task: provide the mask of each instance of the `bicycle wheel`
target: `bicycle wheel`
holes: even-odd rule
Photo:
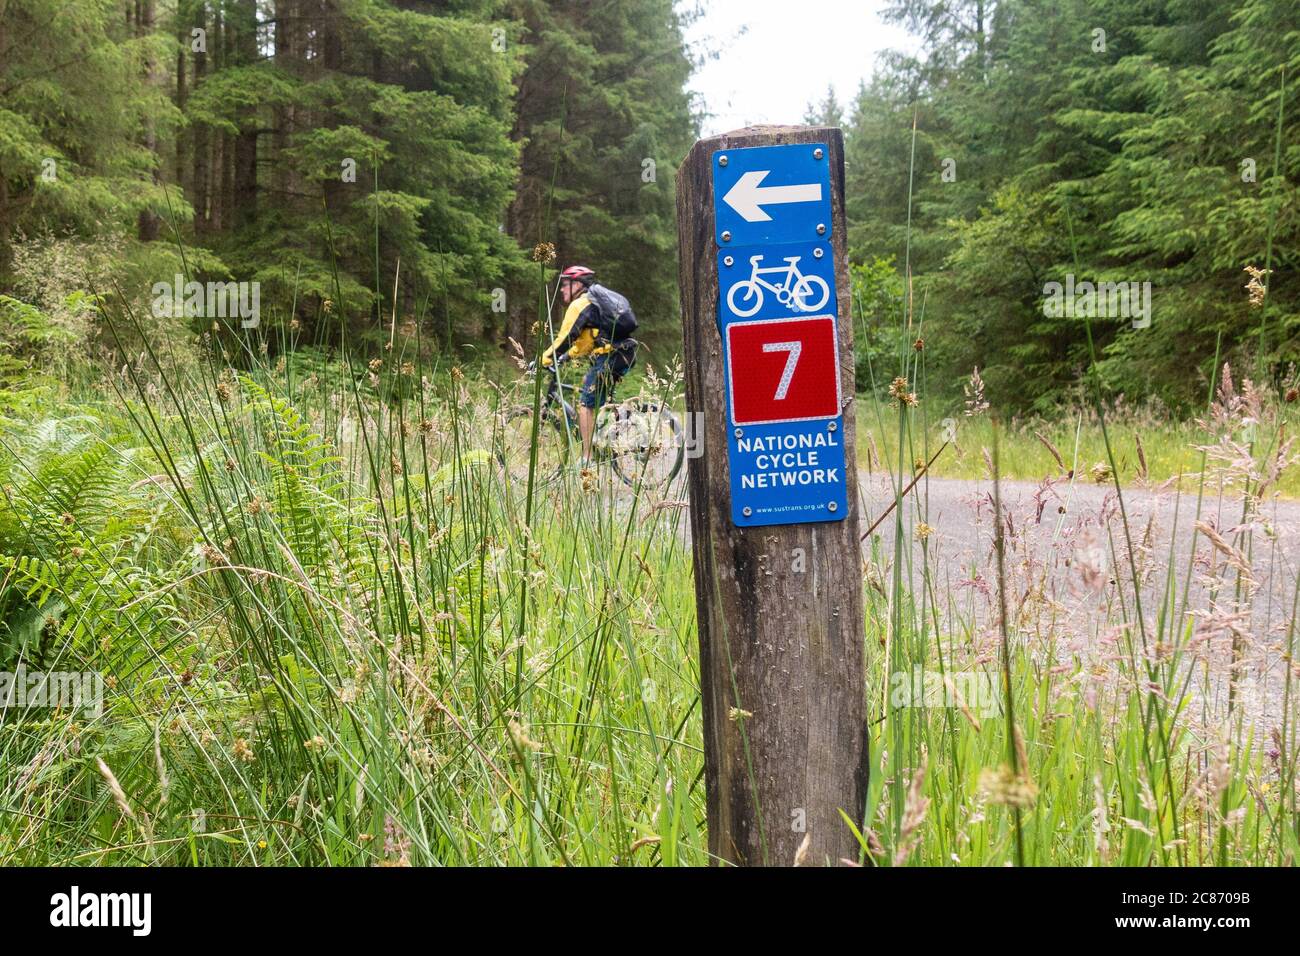
[[[516,406],[503,412],[501,442],[497,457],[507,483],[523,493],[527,487],[533,431],[533,409],[529,406]],[[570,459],[570,447],[576,436],[571,437],[565,427],[563,414],[557,408],[543,409],[543,418],[537,430],[537,458],[535,479],[538,484],[553,482],[562,475]]]
[[[793,291],[792,300],[797,310],[807,312],[815,311],[822,308],[829,301],[830,293],[828,284],[819,276],[803,276]],[[808,301],[816,296],[816,301]]]
[[[757,282],[750,280],[744,280],[732,285],[727,295],[727,300],[732,313],[741,318],[746,318],[758,312],[764,302],[764,296],[762,288]],[[744,292],[738,300],[737,292]]]
[[[671,410],[657,401],[634,401],[617,409],[616,419],[609,427],[606,437],[614,471],[625,484],[634,487],[640,483],[647,487],[663,488],[679,473],[684,457],[681,422]]]

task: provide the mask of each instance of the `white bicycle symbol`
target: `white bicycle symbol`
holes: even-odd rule
[[[784,257],[785,266],[761,268],[759,264],[765,257],[761,254],[750,258],[752,270],[749,278],[738,282],[729,289],[727,299],[731,311],[739,317],[744,318],[758,313],[764,302],[764,289],[773,292],[781,304],[796,311],[811,312],[822,308],[829,301],[830,291],[825,280],[818,276],[804,276],[797,267],[801,256]],[[761,276],[780,273],[783,277],[779,284],[773,284]],[[810,301],[815,295],[817,301]]]

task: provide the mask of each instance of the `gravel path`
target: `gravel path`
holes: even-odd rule
[[[1193,534],[1197,519],[1197,495],[1156,489],[1129,488],[1122,495],[1139,576],[1143,615],[1152,644],[1157,640],[1163,593],[1172,592],[1178,620],[1192,614],[1196,623],[1192,639],[1217,675],[1205,685],[1215,711],[1226,704],[1226,674],[1234,631],[1247,649],[1239,687],[1246,712],[1270,726],[1277,721],[1285,665],[1282,652],[1292,620],[1300,555],[1300,501],[1272,500],[1252,522],[1253,544],[1241,560],[1254,582],[1237,592],[1238,572],[1205,533]],[[1062,481],[1054,484],[1013,481],[1002,482],[1002,503],[1009,522],[1006,566],[1012,613],[1026,639],[1049,634],[1064,638],[1066,654],[1093,658],[1116,646],[1116,626],[1134,620],[1132,573],[1114,486]],[[903,529],[911,541],[909,573],[915,590],[922,579],[922,547],[915,527],[922,521],[931,527],[927,549],[941,623],[956,631],[962,622],[995,622],[996,566],[992,548],[992,482],[934,478],[919,483],[903,507]],[[1199,515],[1232,546],[1243,517],[1240,496],[1206,494]],[[889,506],[894,494],[887,475],[860,476],[867,527]],[[896,522],[892,514],[881,523],[868,547],[882,569],[892,568]]]

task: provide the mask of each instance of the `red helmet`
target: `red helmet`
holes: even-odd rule
[[[593,270],[583,265],[572,265],[564,270],[561,274],[561,278],[567,280],[581,280],[590,278],[594,278],[595,274]]]

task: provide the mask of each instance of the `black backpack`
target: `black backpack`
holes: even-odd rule
[[[638,322],[627,299],[622,295],[599,284],[592,284],[587,291],[589,298],[596,307],[599,314],[597,327],[602,336],[616,342],[630,337],[637,330]]]

